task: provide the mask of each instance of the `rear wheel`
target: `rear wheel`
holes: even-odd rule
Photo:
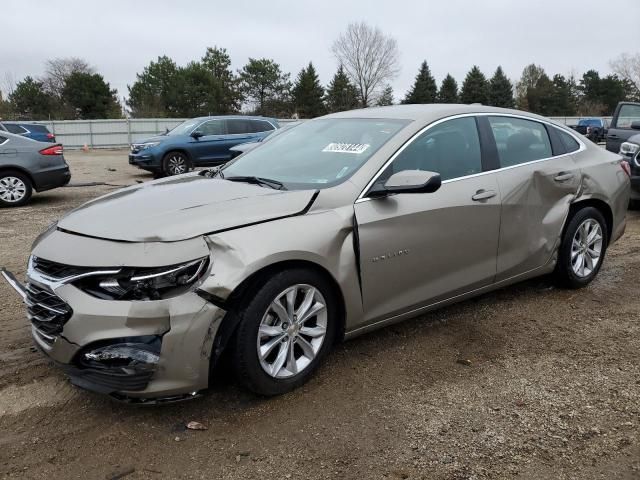
[[[32,193],[32,185],[30,179],[25,175],[19,172],[14,172],[10,171],[0,173],[0,207],[15,207],[23,205],[27,203],[31,197]]]
[[[606,222],[601,212],[594,207],[585,207],[575,213],[569,222],[563,236],[562,243],[559,250],[558,260],[555,273],[560,284],[569,288],[580,288],[589,284],[596,276],[603,262],[608,242]]]
[[[246,388],[262,395],[275,395],[284,393],[300,386],[309,379],[329,351],[335,335],[337,310],[334,291],[328,281],[318,272],[296,269],[281,272],[270,278],[246,304],[238,310],[239,325],[232,343],[232,360],[238,381]]]
[[[168,176],[177,175],[181,174],[186,173],[190,170],[190,163],[188,157],[184,153],[180,152],[170,152],[165,155],[163,159],[162,168],[163,174]]]

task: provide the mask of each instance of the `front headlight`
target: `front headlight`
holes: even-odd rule
[[[140,268],[134,267],[124,268],[115,274],[91,276],[79,279],[72,284],[89,294],[98,298],[113,300],[159,300],[174,297],[192,289],[203,277],[207,270],[209,262],[209,256],[182,264],[153,268]]]
[[[160,142],[146,142],[148,143],[132,144],[131,146],[131,150],[139,150],[137,151],[143,150],[154,147],[160,144]]]
[[[626,156],[634,156],[640,149],[640,145],[634,143],[628,142],[623,142],[621,145],[619,153]]]

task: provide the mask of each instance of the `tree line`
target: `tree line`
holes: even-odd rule
[[[273,58],[250,58],[240,70],[232,71],[230,55],[224,47],[208,47],[202,57],[183,66],[166,56],[161,56],[144,67],[128,90],[128,97],[123,106],[108,83],[85,60],[74,58],[48,60],[43,78],[27,77],[8,88],[10,94],[4,100],[0,96],[0,116],[33,119],[85,119],[121,117],[126,114],[136,117],[188,117],[245,112],[268,116],[310,118],[329,113],[361,107],[392,105],[396,103],[391,83],[399,71],[399,51],[395,39],[362,22],[350,24],[330,48],[339,66],[328,85],[323,86],[311,61],[292,79]],[[620,100],[640,100],[640,54],[630,55],[624,54],[610,63],[613,73],[602,77],[596,70],[589,70],[580,77],[573,75],[547,74],[541,66],[534,64],[526,66],[518,80],[512,83],[499,65],[489,78],[476,65],[470,69],[460,84],[448,73],[438,85],[426,60],[421,63],[412,85],[398,103],[409,104],[444,103],[473,103],[525,110],[549,116],[610,115]]]

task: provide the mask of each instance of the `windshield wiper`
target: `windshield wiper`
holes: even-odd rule
[[[230,177],[222,177],[226,180],[240,182],[244,182],[264,186],[275,189],[280,190],[287,190],[283,183],[276,180],[266,178],[262,177],[250,176],[232,176]]]

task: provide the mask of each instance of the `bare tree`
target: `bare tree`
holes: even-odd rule
[[[2,85],[0,85],[0,89],[4,94],[5,100],[14,92],[16,85],[15,75],[11,72],[5,72],[3,80]]]
[[[365,107],[371,104],[379,95],[380,91],[385,85],[396,77],[399,71],[399,52],[396,40],[389,36],[385,36],[378,27],[372,27],[363,22],[349,24],[345,32],[341,34],[332,46],[332,52],[358,90],[361,105]]]
[[[45,89],[50,93],[60,98],[64,87],[66,79],[73,73],[79,72],[84,73],[94,73],[94,69],[83,59],[76,57],[70,57],[66,58],[58,58],[47,60],[45,64],[45,75],[42,79]]]
[[[637,96],[640,96],[640,53],[632,54],[624,53],[609,62],[609,64],[614,73],[623,79],[628,81],[633,87]]]

